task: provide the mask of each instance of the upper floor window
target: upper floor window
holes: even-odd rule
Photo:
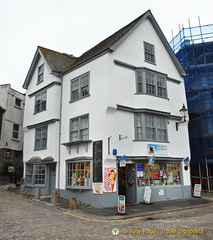
[[[12,138],[14,139],[18,139],[19,137],[19,125],[15,124],[13,124],[13,131]]]
[[[39,66],[38,69],[38,77],[37,82],[38,84],[43,81],[44,69],[44,64],[43,64]]]
[[[39,150],[46,149],[47,147],[47,126],[43,126],[45,127],[36,128],[35,131],[35,150]]]
[[[71,80],[71,101],[74,101],[81,98],[85,97],[89,95],[89,73],[84,74],[76,78]]]
[[[136,140],[145,140],[160,141],[164,142],[167,141],[167,120],[165,116],[158,115],[145,113],[137,113],[135,116],[135,126]]]
[[[157,63],[155,61],[155,56],[154,45],[150,44],[146,42],[144,42],[144,47],[145,61],[153,64]]]
[[[46,92],[47,91],[43,92],[35,96],[35,113],[36,113],[46,110]]]
[[[167,96],[167,92],[166,79],[165,75],[161,74],[163,75],[157,73],[145,70],[141,69],[143,70],[137,70],[136,74],[136,78],[137,90],[136,88],[137,93],[143,93],[159,97],[166,98]]]
[[[70,141],[87,140],[89,139],[89,114],[85,115],[71,119],[70,120]]]
[[[15,98],[15,106],[19,107],[20,108],[21,108],[21,104],[22,100],[18,98]]]

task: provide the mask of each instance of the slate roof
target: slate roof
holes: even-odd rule
[[[117,42],[128,32],[149,12],[150,11],[147,11],[147,12],[140,16],[136,19],[127,25],[110,36],[92,48],[86,52],[81,55],[78,59],[69,66],[71,67],[83,62],[88,59],[99,54],[104,53],[109,50],[111,50],[111,47]]]
[[[65,74],[82,65],[106,53],[110,51],[114,51],[137,27],[139,25],[147,18],[149,19],[167,51],[180,74],[180,75],[185,76],[185,72],[177,58],[169,45],[169,44],[159,26],[155,19],[150,10],[149,10],[143,14],[124,27],[119,30],[89,50],[84,53],[78,58],[73,56],[74,55],[69,55],[65,53],[61,53],[39,46],[35,55],[29,71],[23,86],[26,90],[30,82],[33,73],[40,57],[40,54],[42,54],[52,73],[57,74],[61,73]]]
[[[58,72],[61,72],[67,69],[77,58],[72,55],[67,55],[69,54],[57,52],[40,46],[37,48],[39,48],[43,56],[51,69]]]

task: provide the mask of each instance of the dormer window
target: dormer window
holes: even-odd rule
[[[44,64],[43,64],[39,66],[38,69],[38,77],[37,82],[38,84],[43,81],[44,69]]]
[[[149,63],[154,64],[156,63],[155,58],[155,56],[154,45],[150,44],[146,42],[144,42],[144,47],[145,61]]]

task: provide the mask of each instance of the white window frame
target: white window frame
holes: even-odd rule
[[[162,115],[146,113],[136,113],[135,116],[135,139],[141,141],[153,141],[164,142],[168,142],[168,136],[167,121],[167,117]]]
[[[79,116],[75,118],[70,119],[70,142],[72,142],[82,140],[89,140],[89,114],[84,114],[86,115]]]
[[[70,87],[70,101],[72,102],[85,97],[89,96],[89,90],[90,80],[90,76],[89,72],[86,73],[78,77],[71,80]]]
[[[91,189],[92,172],[91,170],[92,166],[92,162],[88,160],[80,160],[78,161],[68,161],[66,164],[66,187],[69,188],[76,188],[87,189]]]
[[[14,123],[13,126],[12,140],[13,139],[14,139],[18,140],[19,138],[19,129],[20,129],[19,125]]]

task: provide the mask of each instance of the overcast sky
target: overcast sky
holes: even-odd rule
[[[0,39],[0,84],[10,83],[11,87],[23,93],[26,92],[22,87],[38,45],[57,51],[72,54],[77,57],[132,21],[145,12],[150,9],[168,41],[172,40],[172,30],[174,36],[178,34],[179,30],[179,26],[189,28],[189,19],[191,27],[199,25],[198,16],[202,25],[213,24],[213,13],[212,15],[213,4],[213,0],[109,0],[0,0],[0,28],[1,32]]]

